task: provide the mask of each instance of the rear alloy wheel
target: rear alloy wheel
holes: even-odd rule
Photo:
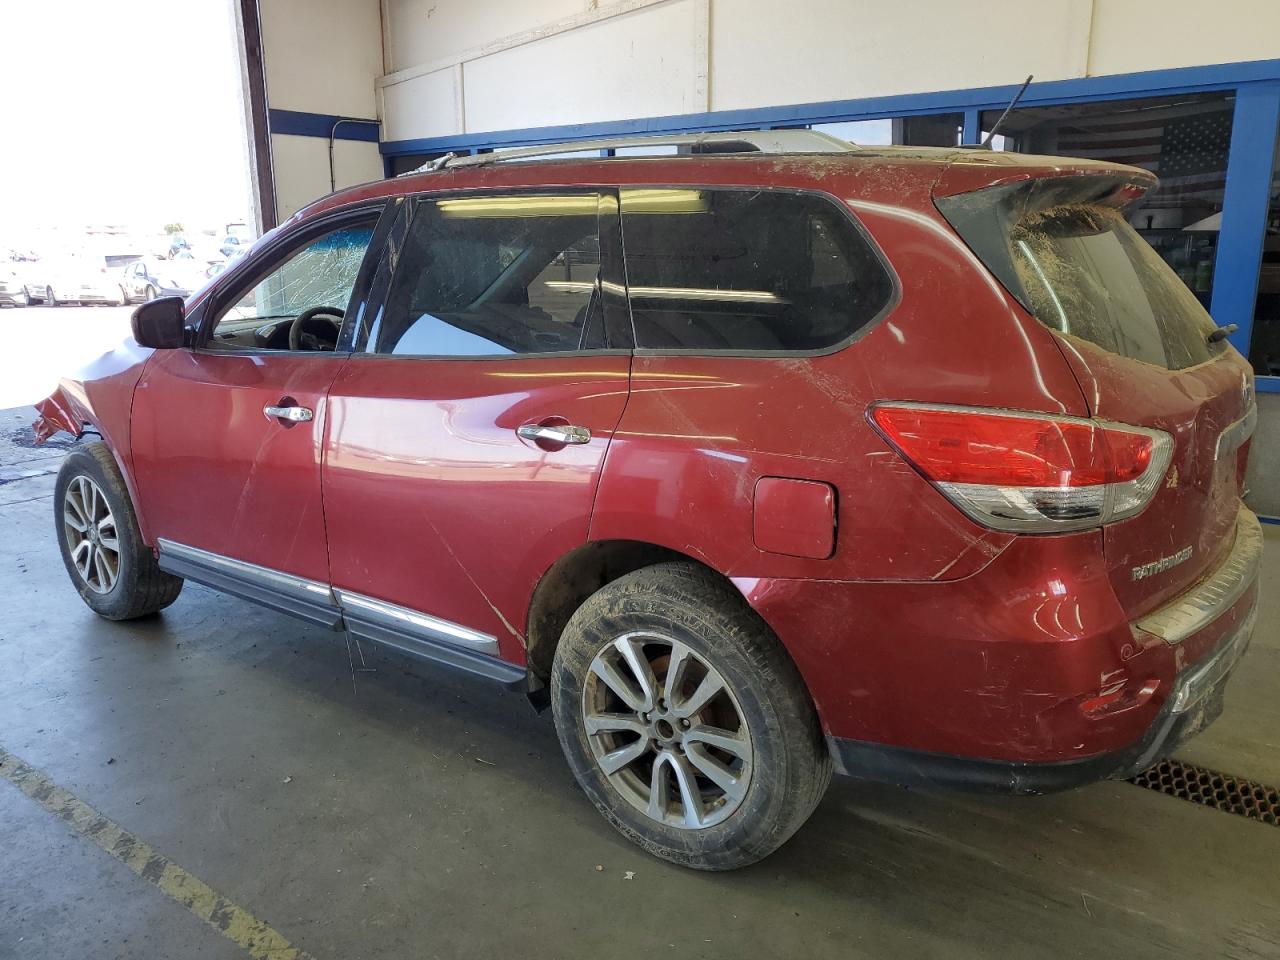
[[[551,677],[552,701],[558,734],[574,776],[601,813],[623,834],[657,857],[697,869],[724,870],[751,864],[779,848],[807,819],[830,783],[831,763],[807,689],[782,645],[733,588],[692,563],[663,563],[627,574],[593,594],[571,618],[557,648]]]
[[[126,620],[152,613],[169,605],[179,596],[184,580],[159,570],[153,551],[142,540],[126,486],[110,450],[100,441],[77,446],[64,460],[55,486],[55,517],[60,548],[69,576],[85,603],[98,614],[111,620]]]
[[[593,659],[585,685],[583,721],[596,763],[622,797],[655,822],[689,828],[707,827],[724,820],[739,807],[751,778],[752,748],[740,705],[718,672],[681,641],[654,633],[638,632],[623,635],[601,649]]]
[[[50,286],[45,289],[44,303],[48,306],[57,306],[58,302],[55,297],[53,288]]]
[[[145,293],[145,299],[148,301],[152,301],[158,298],[158,291],[153,285],[147,285]]]

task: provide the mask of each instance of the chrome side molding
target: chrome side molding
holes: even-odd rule
[[[332,629],[342,628],[342,617],[328,585],[302,577],[236,559],[162,538],[157,538],[158,564],[164,571],[261,604],[268,607]]]
[[[1138,620],[1135,625],[1138,629],[1160,637],[1170,644],[1176,644],[1203,628],[1234,605],[1256,580],[1259,572],[1263,547],[1263,536],[1260,522],[1252,512],[1241,505],[1238,513],[1235,540],[1228,556],[1215,571],[1191,589],[1168,604]]]
[[[348,591],[335,589],[333,593],[347,621],[358,620],[414,636],[420,636],[489,656],[499,656],[498,642],[495,637],[469,629],[461,625],[404,607]]]
[[[501,659],[497,638],[438,617],[350,591],[334,589],[328,584],[228,557],[166,539],[157,538],[158,562],[162,570],[335,630],[346,629],[355,637],[370,640],[418,657],[440,663],[499,682],[511,688],[522,688],[528,679],[524,668]]]

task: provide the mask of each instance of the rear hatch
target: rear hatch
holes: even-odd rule
[[[945,174],[935,189],[937,206],[978,257],[1027,311],[1052,331],[1083,392],[1091,417],[1163,431],[1173,439],[1172,459],[1148,506],[1139,514],[1103,527],[1105,557],[1115,592],[1131,618],[1139,617],[1183,592],[1218,566],[1232,546],[1242,490],[1245,427],[1230,429],[1253,409],[1253,376],[1246,362],[1225,340],[1192,292],[1127,222],[1124,211],[1154,182],[1148,173],[1128,167],[1092,169],[1051,166],[1001,172],[1001,182],[974,190],[973,166],[952,178],[950,196]]]

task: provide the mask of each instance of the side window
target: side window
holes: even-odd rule
[[[373,216],[367,224],[349,225],[325,233],[288,254],[284,262],[279,261],[231,303],[222,307],[205,347],[209,349],[293,349],[332,350],[336,345],[338,333],[377,219]]]
[[[458,357],[538,354],[605,347],[604,318],[609,300],[620,299],[618,285],[602,284],[602,223],[607,243],[615,239],[607,224],[617,224],[616,200],[612,195],[483,194],[416,201],[399,255],[385,259],[377,280],[386,284],[385,305],[368,330],[366,351],[379,354]],[[396,261],[393,276],[385,275],[391,260]],[[612,299],[605,289],[615,287]]]
[[[621,199],[624,246],[637,347],[642,349],[753,352],[811,351],[835,347],[876,317],[893,297],[893,280],[869,242],[834,201],[815,195],[780,191],[702,190],[622,190]]]

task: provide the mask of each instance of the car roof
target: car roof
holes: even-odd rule
[[[903,190],[912,185],[930,190],[950,167],[962,168],[967,189],[1014,179],[1044,176],[1111,174],[1150,187],[1156,178],[1141,168],[1101,160],[1055,157],[962,147],[861,146],[843,152],[779,153],[752,152],[610,157],[554,157],[417,171],[346,188],[319,199],[298,211],[290,220],[304,220],[345,206],[414,194],[490,188],[520,189],[657,185],[668,186],[747,186],[806,189],[837,188],[844,194],[862,182],[879,194],[886,182],[895,182]]]

